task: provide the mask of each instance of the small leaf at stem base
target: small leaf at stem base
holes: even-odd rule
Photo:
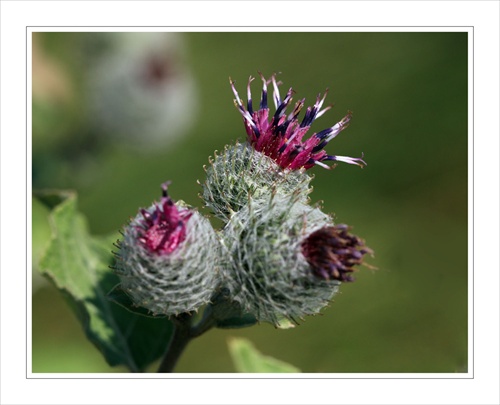
[[[287,363],[269,356],[266,356],[260,353],[253,345],[250,341],[242,338],[231,338],[228,343],[229,345],[229,350],[237,371],[244,373],[300,373],[299,369]]]

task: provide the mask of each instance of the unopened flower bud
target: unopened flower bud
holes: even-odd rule
[[[167,193],[167,182],[163,186],[163,195],[160,202],[154,204],[147,209],[141,209],[139,213],[124,229],[123,238],[119,243],[115,270],[121,280],[121,287],[132,299],[136,305],[146,308],[156,315],[176,315],[197,310],[201,306],[208,303],[217,283],[218,242],[215,232],[208,220],[192,209],[180,202],[174,203]]]
[[[273,193],[281,195],[285,198],[292,198],[295,194],[302,202],[307,202],[310,191],[309,184],[312,178],[302,170],[294,171],[285,171],[271,158],[256,150],[247,143],[226,147],[223,153],[210,160],[211,165],[206,168],[206,180],[203,185],[203,198],[206,205],[212,209],[214,215],[227,222],[232,215],[248,204],[249,199],[255,202],[267,199]]]
[[[228,252],[229,262],[222,266],[223,276],[223,283],[230,291],[231,298],[239,303],[244,310],[253,315],[260,321],[269,322],[279,327],[286,320],[296,323],[305,316],[319,313],[320,309],[326,306],[338,289],[340,283],[339,279],[323,277],[318,277],[303,253],[303,242],[312,234],[322,228],[333,226],[332,219],[318,208],[311,207],[298,201],[275,194],[267,203],[253,201],[232,217],[223,232],[224,245]]]

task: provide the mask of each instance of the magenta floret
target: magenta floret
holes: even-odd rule
[[[165,254],[169,254],[176,250],[186,237],[186,224],[193,213],[187,209],[179,209],[168,195],[167,191],[168,183],[165,183],[161,186],[163,191],[161,200],[159,204],[155,204],[153,212],[142,209],[141,212],[143,219],[137,227],[140,233],[139,241],[150,253]]]
[[[268,81],[260,74],[263,84],[261,99],[259,109],[254,112],[252,101],[250,86],[254,79],[250,76],[247,88],[247,104],[246,109],[235,88],[234,83],[230,78],[231,87],[235,97],[235,104],[243,117],[249,143],[258,151],[274,159],[279,166],[284,169],[297,170],[303,168],[308,169],[316,165],[330,169],[323,161],[340,161],[362,167],[366,165],[362,158],[354,158],[345,156],[329,155],[323,148],[344,129],[348,126],[352,115],[350,111],[340,122],[331,127],[316,133],[306,140],[302,140],[313,122],[331,108],[331,106],[322,108],[328,89],[322,97],[318,95],[315,104],[306,108],[304,117],[299,121],[298,116],[304,106],[305,99],[299,100],[295,105],[291,113],[287,115],[286,110],[292,101],[293,89],[289,89],[284,99],[281,99],[275,74]],[[271,82],[273,86],[273,99],[276,110],[274,115],[270,117],[267,99],[268,95],[267,87]]]

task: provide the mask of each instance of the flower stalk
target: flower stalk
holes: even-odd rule
[[[180,314],[170,319],[172,322],[174,327],[174,331],[168,344],[166,352],[158,369],[157,373],[172,373],[180,357],[191,340],[204,334],[216,325],[215,319],[212,315],[212,306],[208,305],[205,309],[201,320],[197,323],[192,325],[193,314],[186,313]]]
[[[158,369],[157,373],[172,373],[182,353],[192,338],[190,325],[191,317],[189,314],[181,314],[171,319],[174,326],[174,330],[167,348],[167,350]]]

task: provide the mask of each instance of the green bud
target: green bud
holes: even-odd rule
[[[311,190],[308,183],[313,179],[302,170],[289,171],[281,168],[274,160],[262,153],[257,151],[247,143],[239,144],[225,147],[224,153],[220,155],[216,154],[214,159],[210,161],[211,165],[205,168],[207,177],[203,185],[203,198],[206,206],[211,208],[215,216],[227,222],[232,215],[247,205],[250,199],[255,202],[267,200],[272,192],[290,198],[295,194],[305,203]]]
[[[198,310],[201,306],[208,303],[218,283],[217,265],[219,258],[219,244],[216,234],[208,220],[196,211],[186,206],[181,202],[174,204],[166,192],[166,184],[163,188],[164,193],[160,203],[156,203],[147,209],[142,209],[124,230],[122,241],[117,245],[120,249],[117,255],[115,270],[121,281],[121,287],[131,298],[136,305],[147,309],[155,315],[165,315],[169,316]]]
[[[278,327],[284,327],[290,321],[296,324],[306,315],[318,314],[321,308],[325,307],[337,291],[340,284],[338,280],[317,278],[314,274],[310,265],[302,252],[303,241],[313,232],[323,227],[332,225],[332,219],[318,208],[308,206],[297,198],[286,198],[277,194],[266,201],[252,201],[244,208],[233,216],[223,231],[223,244],[228,253],[228,262],[222,266],[223,284],[229,289],[231,298],[240,304],[244,311],[250,313],[260,321],[269,322]]]

